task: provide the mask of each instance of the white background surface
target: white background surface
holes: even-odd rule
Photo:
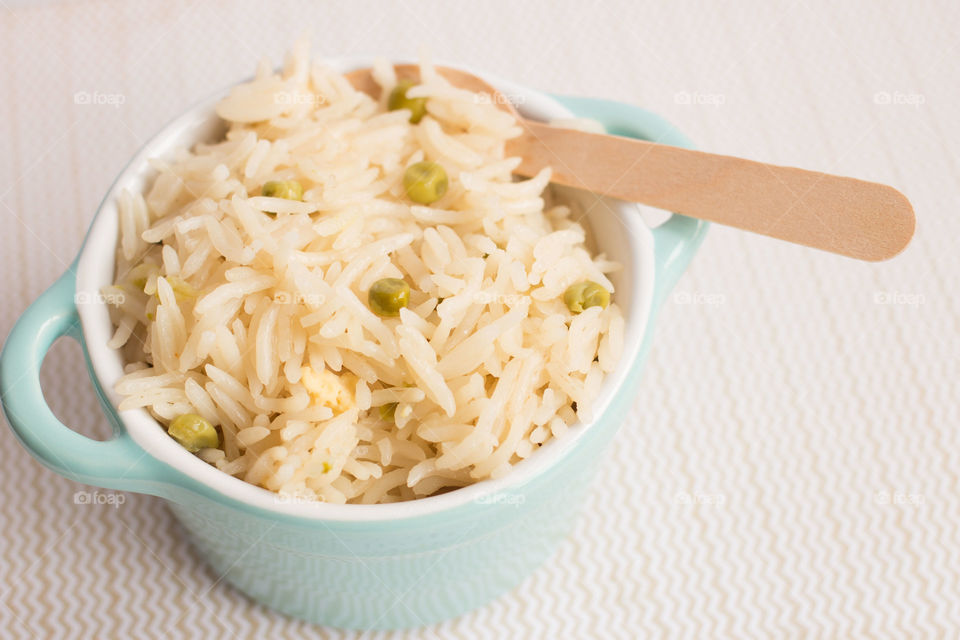
[[[515,592],[459,620],[402,635],[409,638],[862,637],[957,637],[960,633],[960,443],[956,400],[960,366],[960,312],[956,293],[960,196],[960,38],[960,10],[955,2],[520,2],[148,2],[25,3],[0,10],[0,334],[67,267],[101,197],[133,151],[173,116],[206,93],[248,75],[262,54],[276,60],[303,28],[313,30],[315,53],[413,55],[423,41],[439,59],[467,64],[552,92],[605,97],[643,105],[668,117],[704,149],[890,183],[904,191],[917,208],[918,235],[904,254],[885,264],[864,264],[716,227],[663,311],[641,391],[571,539]],[[258,606],[221,583],[191,550],[162,501],[129,494],[120,506],[74,504],[79,487],[39,467],[0,429],[0,635],[7,637],[153,637],[258,636],[355,637],[291,621]],[[43,371],[47,392],[58,416],[87,434],[106,431],[75,348],[57,348]],[[77,92],[107,96],[120,106],[76,104]]]

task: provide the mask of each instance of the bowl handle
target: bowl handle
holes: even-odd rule
[[[677,214],[673,214],[666,222],[652,230],[654,238],[654,251],[656,267],[655,287],[653,305],[653,309],[659,309],[686,269],[700,245],[709,223]]]
[[[695,148],[693,142],[666,120],[654,113],[633,105],[607,100],[575,96],[553,96],[577,116],[594,119],[600,122],[610,134],[647,140],[659,143],[691,149]],[[659,309],[669,293],[686,269],[703,240],[709,225],[706,221],[673,214],[669,220],[653,230],[655,249],[656,275],[653,310]]]
[[[151,493],[149,479],[158,477],[156,466],[161,464],[149,455],[113,420],[114,437],[106,441],[97,441],[71,430],[56,418],[45,401],[39,379],[40,367],[51,345],[61,336],[69,336],[83,344],[75,300],[75,273],[72,267],[34,302],[20,318],[9,335],[0,358],[0,397],[4,413],[19,441],[41,463],[65,477],[88,484],[110,488],[130,489]]]

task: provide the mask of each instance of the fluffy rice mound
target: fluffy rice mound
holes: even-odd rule
[[[618,266],[589,252],[577,215],[549,195],[549,170],[525,182],[510,176],[519,159],[504,157],[504,142],[520,132],[513,119],[481,96],[451,87],[427,63],[421,66],[421,84],[411,95],[427,96],[428,116],[411,125],[406,111],[387,111],[386,96],[396,82],[391,65],[379,64],[374,73],[384,92],[379,102],[362,93],[299,46],[279,74],[262,64],[254,81],[237,87],[216,109],[229,128],[223,140],[152,162],[158,175],[147,193],[122,193],[120,229],[113,313],[116,332],[109,346],[123,350],[127,373],[117,385],[123,411],[144,408],[165,427],[180,414],[200,414],[220,432],[220,448],[201,449],[198,456],[226,473],[285,496],[334,503],[383,503],[419,498],[504,474],[551,438],[561,438],[574,422],[591,420],[591,404],[622,349],[623,318],[615,303],[572,314],[561,299],[568,285],[590,279],[614,292],[606,275]],[[449,191],[431,206],[416,206],[404,195],[404,168],[423,159],[439,162],[450,177]],[[396,319],[377,316],[366,304],[370,284],[387,277],[404,279],[411,286],[410,303]],[[259,195],[265,181],[296,179],[304,186],[303,202]]]

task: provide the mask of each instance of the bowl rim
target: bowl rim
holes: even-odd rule
[[[149,175],[148,159],[165,155],[178,146],[177,138],[218,121],[212,107],[235,85],[230,85],[191,107],[162,128],[129,161],[108,190],[96,212],[77,259],[75,284],[77,294],[93,302],[77,306],[89,369],[130,438],[149,455],[225,498],[269,512],[316,521],[367,522],[403,520],[448,511],[473,503],[490,503],[522,492],[522,487],[554,466],[574,450],[584,434],[611,417],[610,410],[615,396],[625,389],[632,369],[638,364],[651,313],[655,280],[654,241],[652,231],[643,221],[637,204],[603,198],[607,206],[615,212],[617,220],[625,227],[625,240],[634,259],[628,274],[624,273],[632,292],[629,306],[625,310],[624,351],[615,369],[606,375],[590,423],[575,423],[564,437],[551,439],[502,478],[483,480],[442,494],[401,502],[369,505],[324,503],[283,496],[222,472],[177,445],[145,408],[123,411],[117,409],[121,398],[112,388],[122,372],[123,362],[119,351],[105,346],[114,331],[105,300],[98,294],[104,282],[113,282],[118,223],[115,203],[120,190]],[[482,77],[515,102],[521,114],[534,119],[575,118],[572,111],[548,94],[464,65],[437,63],[465,70]],[[375,58],[368,55],[324,59],[325,63],[340,72],[371,66]],[[402,59],[394,63],[416,62]]]

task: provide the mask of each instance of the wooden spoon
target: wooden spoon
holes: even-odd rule
[[[698,151],[624,137],[581,132],[526,119],[499,92],[477,76],[453,68],[437,67],[437,71],[456,87],[491,96],[492,102],[515,116],[525,132],[507,143],[506,154],[523,158],[514,173],[531,177],[545,167],[552,167],[552,182],[635,202],[863,260],[876,261],[892,258],[906,247],[915,231],[915,220],[912,206],[903,194],[888,185]],[[347,73],[348,80],[358,89],[378,99],[381,90],[368,68]],[[396,65],[397,78],[417,80],[420,71],[417,65]]]

